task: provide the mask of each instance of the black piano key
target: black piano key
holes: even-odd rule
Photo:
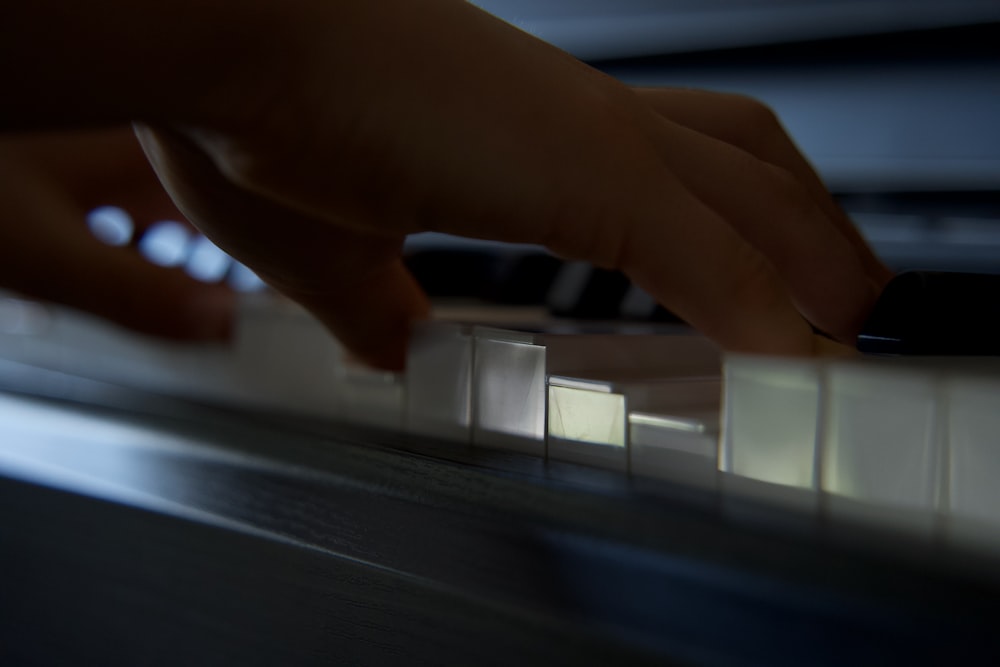
[[[858,337],[857,348],[865,353],[896,355],[975,355],[992,356],[1000,354],[1000,275],[914,271],[900,274],[887,285]]]
[[[621,311],[621,303],[630,285],[628,278],[619,272],[600,269],[583,262],[567,262],[561,268],[553,283],[548,295],[547,304],[551,313],[556,316],[583,319],[617,319]]]
[[[500,257],[492,283],[484,294],[484,298],[495,303],[525,305],[543,305],[551,286],[564,262],[558,258],[543,252],[519,252],[506,254]]]
[[[411,250],[405,257],[406,265],[421,286],[431,297],[480,299],[493,304],[546,305],[553,316],[577,319],[678,323],[682,321],[629,281],[622,272],[599,269],[585,262],[567,262],[540,250],[528,249],[506,250],[471,248],[430,247]]]
[[[405,264],[416,280],[430,297],[442,297],[482,298],[484,294],[492,289],[501,260],[498,254],[489,250],[449,249],[428,249],[411,253],[405,257]]]
[[[683,320],[657,302],[650,294],[633,284],[629,288],[622,300],[620,310],[620,317],[625,320],[638,321],[672,323],[682,323]]]

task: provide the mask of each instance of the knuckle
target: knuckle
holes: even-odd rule
[[[600,87],[595,93],[595,103],[587,110],[585,151],[577,162],[578,168],[571,168],[554,182],[541,217],[544,244],[554,252],[568,258],[588,261],[602,268],[622,269],[629,239],[650,193],[660,190],[663,166],[647,135],[643,112],[630,90]]]
[[[774,128],[781,126],[777,115],[772,108],[758,99],[740,95],[742,96],[735,96],[739,99],[740,109],[748,123],[759,129]]]
[[[731,107],[739,118],[750,127],[760,130],[778,127],[780,123],[777,115],[767,104],[755,98],[740,94],[731,94],[727,96]]]
[[[769,259],[750,244],[741,244],[734,252],[731,265],[732,269],[729,275],[729,287],[732,303],[740,304],[743,308],[752,312],[771,312],[780,307],[787,297],[782,289],[773,265]]]
[[[778,138],[784,136],[785,132],[777,115],[772,108],[755,98],[738,94],[732,94],[727,97],[732,116],[730,124],[734,133],[738,135],[737,142],[752,151],[757,148],[767,146]]]
[[[545,245],[558,255],[571,259],[588,261],[601,268],[612,269],[622,269],[624,251],[629,230],[632,226],[622,213],[630,208],[609,202],[588,202],[574,202],[564,206],[557,206],[553,215],[549,217],[546,226],[548,232],[544,241]]]
[[[771,198],[775,205],[791,219],[796,221],[816,219],[819,212],[817,204],[801,181],[790,171],[781,167],[765,163],[764,166]]]

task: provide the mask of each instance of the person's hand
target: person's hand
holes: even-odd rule
[[[132,329],[168,338],[188,340],[220,340],[229,336],[234,298],[227,288],[198,282],[179,269],[162,268],[144,260],[134,247],[113,247],[96,240],[85,224],[86,213],[96,207],[110,203],[123,207],[135,218],[137,239],[148,225],[161,220],[184,220],[151,169],[130,127],[112,130],[3,137],[0,148],[0,286],[34,297],[92,312]]]
[[[680,90],[632,90],[460,0],[421,1],[387,0],[365,3],[296,3],[273,33],[287,48],[274,48],[265,69],[221,84],[184,123],[156,122],[138,129],[157,171],[188,218],[225,249],[282,292],[308,307],[355,353],[376,366],[400,368],[409,324],[427,313],[426,299],[399,261],[405,235],[427,230],[500,240],[543,244],[560,256],[622,270],[660,302],[725,347],[745,351],[811,354],[817,345],[809,323],[843,341],[851,341],[889,275],[833,203],[817,177],[766,108],[745,98]]]

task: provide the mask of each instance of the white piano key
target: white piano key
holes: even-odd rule
[[[411,337],[406,369],[406,404],[405,413],[406,427],[409,432],[461,442],[469,443],[471,438],[471,381],[473,350],[472,328],[464,325],[439,322],[427,322],[418,326]]]
[[[656,394],[655,399],[644,404],[640,401],[633,401],[629,413],[629,447],[631,474],[664,479],[705,488],[715,488],[718,482],[719,406],[721,399],[721,379],[683,379],[665,383]]]
[[[181,394],[204,398],[214,394],[219,385],[231,388],[235,381],[225,373],[232,361],[232,351],[224,344],[207,344],[195,345],[165,342],[151,337],[135,334],[93,316],[63,307],[25,302],[27,317],[18,328],[12,326],[0,334],[0,354],[6,358],[23,363],[70,374],[170,394]],[[17,300],[5,300],[11,313]]]
[[[643,469],[644,465],[661,465],[671,456],[662,454],[664,449],[673,446],[677,465],[692,463],[687,457],[692,453],[692,434],[701,447],[695,446],[701,469],[716,469],[716,459],[720,382],[718,378],[663,377],[655,378],[636,378],[626,374],[595,373],[596,377],[577,378],[549,376],[548,457],[623,471],[649,475],[654,471]],[[633,431],[647,434],[648,440],[639,439],[639,449],[631,437]],[[702,484],[715,475],[706,473],[697,483]],[[645,415],[633,419],[633,413]]]
[[[724,433],[721,468],[726,472],[771,483],[801,488],[815,488],[817,430],[820,408],[820,382],[822,362],[811,360],[731,355],[726,358],[725,374]]]
[[[473,422],[472,441],[474,445],[519,451],[544,457],[546,352],[544,345],[536,344],[534,335],[493,329],[477,328],[475,332],[475,359],[473,367]]]
[[[234,346],[235,359],[227,374],[234,374],[240,382],[239,394],[244,395],[250,404],[293,413],[322,417],[336,417],[340,412],[337,400],[342,394],[338,372],[342,367],[343,350],[327,329],[298,305],[270,294],[247,295],[240,303]]]
[[[817,360],[729,354],[725,359],[723,425],[720,470],[729,474],[722,477],[725,498],[738,504],[741,497],[749,497],[811,511],[818,509],[818,481],[817,446],[821,399],[820,380],[824,362]]]
[[[950,453],[948,465],[948,508],[954,516],[1000,527],[1000,415],[1000,370],[993,361],[993,376],[983,375],[956,379],[949,383],[948,399],[950,410],[948,422]]]
[[[568,461],[625,472],[628,466],[627,441],[627,419],[626,394],[609,382],[550,376],[548,391],[548,427],[547,454],[550,459]]]
[[[546,378],[553,375],[585,378],[613,374],[641,373],[648,377],[686,375],[718,375],[720,367],[719,348],[702,337],[690,335],[671,336],[642,334],[624,335],[531,334],[476,327],[475,358],[473,377],[473,441],[476,445],[516,450],[543,456],[546,421]]]
[[[629,445],[630,467],[632,474],[712,489],[717,486],[718,434],[718,411],[690,411],[676,410],[668,417],[660,414],[637,411],[629,413]]]
[[[864,360],[837,360],[828,364],[826,381],[827,401],[826,429],[821,462],[821,487],[827,494],[825,505],[829,516],[893,523],[901,526],[930,532],[939,502],[945,441],[945,407],[937,369],[931,364],[907,360],[868,359]]]
[[[347,422],[372,426],[386,430],[399,431],[403,429],[405,421],[405,380],[402,374],[376,370],[350,363],[338,368],[335,381],[337,386],[336,393],[339,399],[339,415]]]
[[[401,376],[343,363],[343,350],[327,330],[299,306],[270,293],[244,294],[238,309],[234,340],[228,344],[201,344],[173,343],[132,333],[94,317],[65,308],[46,307],[47,316],[31,325],[37,330],[44,319],[44,335],[15,334],[13,324],[8,333],[0,332],[0,352],[5,358],[66,373],[162,393],[245,408],[258,408],[325,419],[341,419],[393,429],[402,427],[405,390]]]

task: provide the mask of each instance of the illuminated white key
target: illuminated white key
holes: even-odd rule
[[[473,419],[472,441],[474,445],[520,451],[544,457],[546,348],[536,342],[536,335],[481,328],[475,331],[475,356],[472,387]]]
[[[406,427],[409,432],[470,443],[471,416],[470,393],[473,341],[470,326],[438,322],[429,322],[418,326],[411,337],[406,368],[406,404],[405,413]]]
[[[929,531],[933,522],[933,512],[938,506],[945,442],[945,407],[936,369],[925,361],[878,359],[832,361],[826,368],[827,413],[824,420],[826,428],[821,457],[821,488],[828,494],[825,502],[828,515],[890,522]]]
[[[574,378],[554,376],[549,378],[548,457],[625,471],[650,475],[657,472],[657,466],[666,463],[663,448],[674,447],[674,453],[686,447],[685,454],[690,454],[693,443],[690,436],[700,431],[694,438],[702,447],[697,449],[702,469],[716,467],[717,432],[720,383],[718,379],[682,378]],[[710,455],[706,454],[706,437],[711,440]],[[638,438],[639,448],[635,449],[634,435]],[[685,436],[675,437],[682,431]]]
[[[642,334],[630,335],[530,334],[477,327],[472,389],[473,411],[473,441],[475,445],[512,449],[543,456],[546,424],[546,378],[553,375],[582,378],[606,376],[639,371],[648,377],[682,375],[718,375],[720,363],[718,349],[704,338],[688,335],[671,336]]]
[[[609,382],[552,376],[549,378],[548,399],[548,429],[547,454],[550,459],[568,461],[626,472],[628,467],[628,455],[626,447],[628,430],[626,394]]]
[[[954,378],[948,383],[949,422],[949,452],[945,502],[947,513],[942,525],[944,535],[948,542],[970,548],[988,551],[995,557],[1000,554],[1000,449],[997,445],[1000,432],[1000,368],[996,368],[996,359],[986,364],[989,374],[972,374],[968,377]]]
[[[1000,372],[995,360],[991,360],[985,369],[991,373],[976,373],[950,382],[948,397],[950,409],[948,427],[950,448],[947,505],[952,515],[960,520],[967,519],[1000,529],[1000,449],[997,445],[1000,432]]]
[[[810,510],[818,508],[817,442],[821,400],[820,383],[823,362],[815,360],[729,354],[725,359],[723,425],[720,470],[728,474],[722,477],[724,492],[738,504],[740,497],[747,496],[787,505],[797,505]]]

